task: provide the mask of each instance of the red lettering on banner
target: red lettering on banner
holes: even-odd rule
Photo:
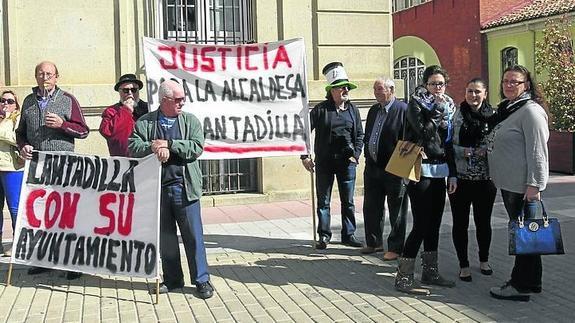
[[[170,65],[166,64],[166,61],[162,58],[160,58],[160,64],[163,69],[178,69],[178,67],[176,61],[176,54],[177,50],[175,47],[167,46],[158,46],[158,51],[163,52],[161,51],[166,51],[170,53],[171,55],[172,61]]]
[[[193,65],[191,66],[186,66],[186,48],[183,44],[180,48],[179,54],[180,60],[182,67],[182,69],[186,71],[193,72],[197,71],[198,64],[197,53],[197,49],[195,48],[192,49],[192,55]]]
[[[257,67],[253,66],[250,66],[250,62],[249,60],[250,56],[250,52],[256,52],[260,49],[256,46],[246,46],[245,49],[245,66],[247,70],[257,70]]]
[[[267,43],[265,43],[263,49],[263,59],[264,69],[267,70],[268,70],[269,67],[268,62],[267,47]]]
[[[73,195],[69,192],[65,192],[63,200],[63,208],[59,224],[59,228],[64,229],[68,228],[72,229],[75,225],[75,219],[77,212],[77,208],[78,202],[80,198],[80,193],[74,193]]]
[[[44,212],[44,225],[47,230],[53,227],[59,219],[58,227],[62,229],[70,228],[74,228],[78,202],[81,194],[77,193],[64,192],[63,196],[57,191],[53,191],[46,197]],[[38,189],[30,192],[26,201],[26,213],[29,225],[38,228],[43,224],[36,216],[34,209],[34,204],[38,198],[43,198],[46,194],[46,190],[42,189]]]
[[[36,200],[36,199],[44,197],[46,193],[46,190],[42,189],[38,189],[38,190],[31,191],[28,195],[26,202],[26,212],[28,223],[31,226],[36,228],[40,227],[41,223],[41,222],[35,215],[34,208],[34,204]]]
[[[99,206],[100,213],[103,217],[108,218],[108,225],[104,227],[98,227],[94,228],[94,233],[104,235],[108,235],[114,232],[116,228],[116,213],[118,214],[117,219],[117,223],[118,233],[125,236],[131,234],[134,202],[135,198],[133,193],[128,194],[128,200],[126,205],[126,194],[107,193],[100,196],[100,208]],[[118,204],[117,211],[112,209],[117,202]]]
[[[216,50],[216,48],[212,46],[208,46],[210,47],[203,47],[201,50],[201,58],[204,63],[201,66],[201,71],[206,72],[215,72],[214,59],[208,56],[207,55],[208,52],[212,52]]]
[[[241,67],[242,59],[241,61],[242,55],[242,47],[237,47],[236,52],[236,59],[237,69],[239,70],[243,69]]]
[[[232,60],[235,57],[230,57],[226,54],[233,52],[233,47],[227,47],[208,46],[204,47],[191,47],[191,53],[187,52],[188,46],[182,45],[177,47],[161,45],[156,48],[160,52],[168,52],[171,59],[170,61],[160,57],[159,61],[161,68],[167,70],[179,69],[191,72],[195,72],[199,70],[203,72],[208,72],[225,71],[228,67],[228,59]],[[241,46],[235,47],[235,54],[236,68],[239,70],[246,70],[253,71],[270,69],[270,59],[273,57],[271,68],[276,69],[278,65],[282,63],[291,68],[292,64],[287,50],[284,45],[279,45],[273,56],[268,58],[269,53],[267,43],[262,46],[253,45]],[[220,56],[219,60],[208,54],[212,52],[218,52]],[[261,60],[254,60],[257,54],[261,54]]]
[[[127,236],[131,233],[132,223],[133,212],[134,200],[134,194],[130,193],[128,196],[128,205],[125,212],[125,220],[124,217],[124,204],[125,194],[120,194],[120,204],[119,208],[118,227],[118,232],[122,235]]]
[[[94,228],[94,233],[98,234],[107,235],[112,234],[115,228],[114,213],[112,210],[108,209],[108,205],[116,202],[116,194],[112,193],[107,193],[100,196],[100,203],[99,207],[100,215],[108,218],[108,226],[104,227],[98,227]]]
[[[53,190],[48,196],[46,200],[45,206],[44,217],[44,224],[47,229],[53,227],[56,222],[57,218],[61,211],[61,207],[62,207],[59,193]],[[52,218],[50,218],[50,211],[52,208],[54,205],[54,210]]]
[[[290,145],[292,146],[261,146],[247,147],[225,146],[205,146],[204,149],[205,152],[216,153],[229,153],[242,154],[256,152],[304,152],[307,148],[304,146]]]
[[[226,52],[231,52],[232,50],[232,48],[225,47],[216,48],[218,49],[216,50],[220,53],[221,57],[221,67],[222,71],[225,71],[227,67],[226,62]]]
[[[272,67],[274,70],[279,62],[283,62],[287,64],[287,66],[291,68],[292,66],[291,61],[290,63],[289,56],[285,48],[283,45],[279,45],[276,55],[276,56],[272,64]]]

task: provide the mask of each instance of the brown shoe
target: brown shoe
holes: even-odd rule
[[[385,252],[383,258],[384,261],[389,261],[398,260],[396,259],[400,256],[398,254],[392,251],[387,251],[389,252]]]
[[[383,251],[383,246],[372,247],[370,246],[365,246],[359,251],[363,254],[372,254],[374,253]]]

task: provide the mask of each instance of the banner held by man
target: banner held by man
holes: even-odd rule
[[[223,159],[299,155],[309,153],[309,130],[304,39],[298,39],[260,44],[226,45],[200,45],[148,38],[144,38],[144,57],[146,70],[148,97],[150,109],[155,110],[158,106],[158,89],[161,82],[167,79],[175,79],[183,85],[186,95],[186,103],[184,110],[194,114],[202,123],[206,141],[201,159]]]
[[[19,211],[12,251],[12,263],[95,274],[152,278],[158,278],[159,246],[159,161],[153,156],[141,159],[118,157],[103,157],[62,152],[34,152],[31,160],[26,163]]]

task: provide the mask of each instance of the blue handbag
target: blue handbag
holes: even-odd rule
[[[565,254],[564,249],[559,221],[555,218],[549,218],[547,214],[542,200],[540,200],[543,217],[542,219],[524,219],[523,213],[517,220],[510,221],[508,225],[509,239],[509,255],[542,255]]]

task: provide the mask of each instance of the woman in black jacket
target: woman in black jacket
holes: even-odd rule
[[[429,290],[422,288],[414,279],[414,267],[415,259],[422,243],[424,244],[424,250],[421,255],[423,270],[421,279],[423,283],[447,287],[453,287],[456,283],[447,280],[440,276],[438,270],[438,251],[439,231],[445,204],[445,197],[446,189],[449,194],[455,192],[457,186],[455,165],[453,155],[451,122],[455,107],[452,99],[444,93],[448,80],[447,72],[436,64],[426,68],[423,74],[423,83],[416,89],[409,102],[406,117],[405,140],[422,145],[424,154],[421,171],[421,178],[419,182],[411,181],[408,185],[408,192],[411,203],[413,219],[413,227],[406,240],[402,256],[398,260],[398,268],[395,282],[395,286],[398,291],[414,294],[429,294]],[[449,178],[447,186],[445,178]]]

